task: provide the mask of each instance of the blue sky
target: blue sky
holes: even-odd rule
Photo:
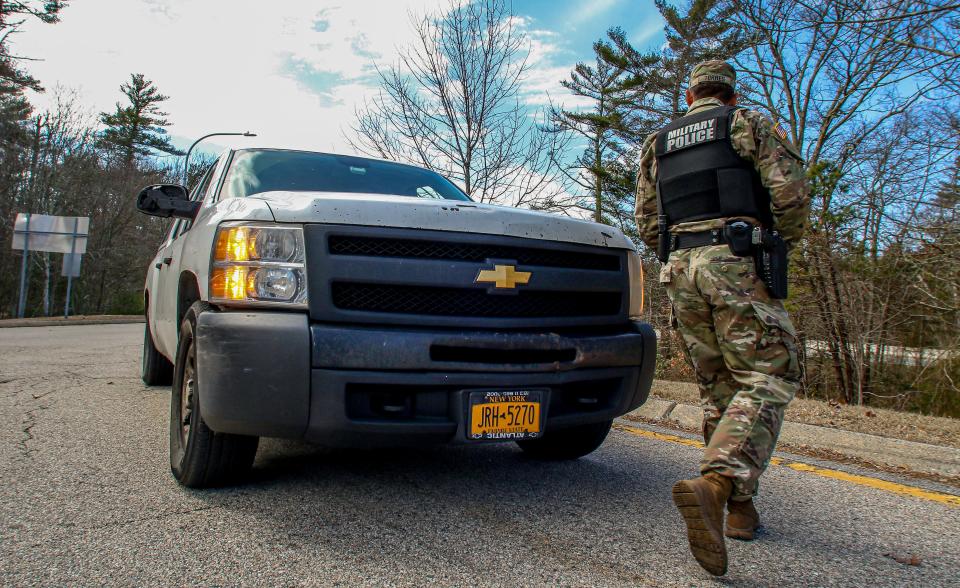
[[[39,59],[28,66],[49,91],[30,97],[40,110],[51,104],[58,87],[75,91],[92,118],[121,99],[118,87],[133,72],[145,73],[170,99],[165,105],[175,142],[183,145],[210,131],[257,131],[256,143],[337,151],[350,151],[343,137],[353,119],[355,109],[376,90],[374,67],[396,61],[396,48],[412,42],[409,14],[443,9],[448,0],[277,0],[271,3],[249,0],[76,0],[63,11],[61,23],[51,26],[32,24],[14,39],[14,52]],[[592,60],[592,43],[613,26],[622,27],[637,46],[646,48],[663,43],[662,22],[651,0],[514,0],[514,10],[532,42],[531,68],[524,98],[533,109],[547,101],[568,102],[568,96],[559,83],[577,61]],[[221,140],[207,144],[209,148],[250,143],[251,139]]]
[[[623,28],[634,43],[644,47],[663,42],[662,20],[652,1],[632,0],[567,0],[561,1],[539,0],[518,0],[514,5],[518,13],[532,17],[539,28],[561,33],[562,45],[574,61],[590,59],[592,42],[605,36],[607,29],[616,26]]]

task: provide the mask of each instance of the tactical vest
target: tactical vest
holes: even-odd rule
[[[753,165],[738,155],[729,139],[730,120],[737,107],[722,106],[675,120],[657,134],[655,146],[658,174],[658,194],[660,213],[666,216],[670,226],[685,222],[742,216],[755,218],[768,227],[772,226],[772,214],[770,208],[770,196]]]

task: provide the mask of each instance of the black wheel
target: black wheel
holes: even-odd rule
[[[529,456],[537,459],[550,460],[570,460],[579,458],[596,450],[604,441],[607,436],[612,425],[612,420],[598,423],[560,429],[554,431],[546,430],[542,438],[538,439],[517,442],[520,448]]]
[[[259,438],[255,437],[213,432],[205,423],[200,412],[199,396],[202,392],[199,387],[197,377],[197,355],[195,335],[198,316],[203,312],[213,310],[209,304],[197,301],[188,310],[181,325],[171,397],[170,442],[170,454],[171,470],[174,476],[182,485],[193,488],[220,486],[242,477],[251,467],[256,454]]]
[[[141,368],[141,379],[147,386],[170,385],[172,381],[173,371],[173,366],[170,361],[159,352],[154,344],[150,328],[149,317],[145,321]]]

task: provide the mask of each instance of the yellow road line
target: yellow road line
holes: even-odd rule
[[[952,506],[960,506],[960,496],[953,495],[892,482],[886,480],[825,468],[810,465],[805,463],[792,461],[776,457],[770,460],[770,466],[780,466],[807,473],[898,494],[936,502]],[[701,441],[678,436],[638,428],[617,423],[615,428],[633,435],[668,442],[699,448],[704,446]]]
[[[617,423],[614,428],[636,435],[669,442],[677,443],[693,447],[704,448],[703,442],[697,440],[651,431]]]

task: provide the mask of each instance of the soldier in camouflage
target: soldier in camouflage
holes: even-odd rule
[[[739,220],[779,231],[789,248],[800,240],[809,214],[809,196],[801,157],[781,128],[756,111],[736,108],[735,70],[724,61],[707,61],[694,67],[687,92],[688,114],[645,141],[641,154],[636,203],[636,221],[645,244],[656,249],[661,235],[658,218],[668,208],[670,254],[659,275],[672,304],[675,321],[698,381],[704,411],[703,434],[706,445],[699,478],[677,482],[672,495],[687,524],[689,545],[697,561],[712,574],[723,575],[727,566],[724,536],[751,540],[760,521],[753,504],[760,476],[768,464],[782,424],[784,410],[799,388],[799,373],[796,332],[781,301],[771,297],[756,271],[753,256],[736,256],[723,238],[723,227]],[[759,204],[755,215],[749,205],[728,207],[731,192],[751,189],[749,184],[715,180],[729,175],[710,168],[718,150],[731,147],[752,180]],[[674,158],[675,181],[663,178],[671,152],[689,157],[678,169]],[[694,214],[704,202],[713,202],[714,213]],[[706,175],[689,172],[702,162]],[[724,502],[730,512],[724,527]]]

